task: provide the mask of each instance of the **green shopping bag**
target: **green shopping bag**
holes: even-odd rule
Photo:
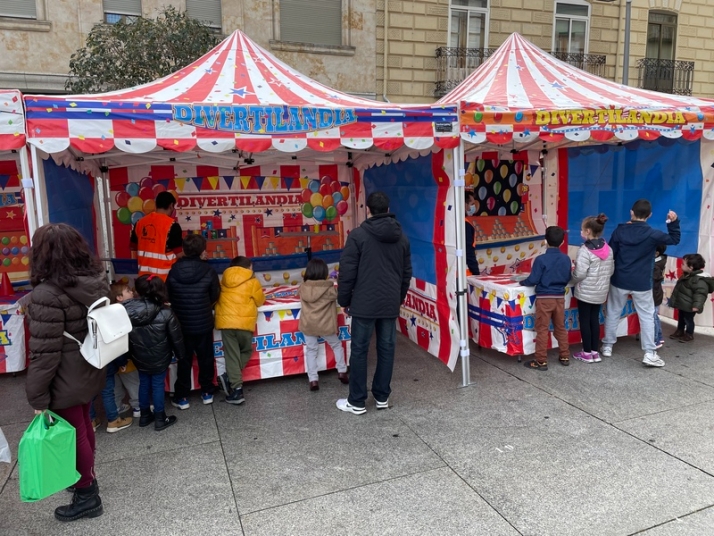
[[[51,411],[46,411],[35,416],[21,439],[18,450],[20,497],[23,502],[33,502],[43,499],[76,483],[81,476],[76,469],[76,430],[72,425]]]

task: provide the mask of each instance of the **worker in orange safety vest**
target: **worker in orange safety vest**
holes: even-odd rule
[[[465,225],[465,234],[466,250],[465,254],[467,267],[467,276],[480,274],[480,272],[475,250],[476,244],[476,231],[474,223],[468,218],[474,215],[476,210],[474,192],[467,190],[465,192],[465,212],[466,216]]]
[[[156,210],[140,219],[132,230],[130,242],[133,255],[138,261],[139,275],[154,274],[165,281],[172,266],[182,254],[182,230],[179,224],[174,220],[176,200],[171,193],[165,191],[159,193],[155,200]]]

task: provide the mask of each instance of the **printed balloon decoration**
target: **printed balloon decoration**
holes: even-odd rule
[[[473,187],[477,205],[477,214],[483,216],[511,216],[518,215],[522,209],[522,202],[521,197],[525,192],[523,181],[523,161],[506,161],[478,159],[474,162],[470,163],[466,175],[471,177],[469,186]]]
[[[307,218],[314,218],[319,224],[324,221],[331,222],[346,213],[348,209],[347,199],[349,198],[350,192],[348,186],[343,186],[335,179],[328,176],[324,176],[319,180],[311,180],[300,195],[302,203],[301,210],[302,214]]]
[[[149,177],[145,177],[138,183],[129,183],[125,185],[124,190],[116,193],[114,200],[118,208],[116,212],[117,219],[123,224],[136,224],[142,217],[156,211],[155,198],[159,193],[166,191],[166,189],[163,185],[156,183]],[[170,192],[178,201],[178,194],[172,190]]]

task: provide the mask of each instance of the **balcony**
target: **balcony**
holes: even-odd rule
[[[694,62],[673,60],[664,60],[652,58],[643,58],[638,61],[639,76],[638,77],[638,87],[642,89],[654,90],[659,92],[680,95],[686,95],[691,96],[694,70]]]
[[[456,87],[469,75],[492,55],[498,49],[457,48],[451,47],[441,47],[436,50],[437,68],[437,79],[435,91],[435,97],[442,97]],[[605,70],[606,56],[602,55],[569,53],[556,52],[551,54],[560,60],[598,76],[603,76]]]

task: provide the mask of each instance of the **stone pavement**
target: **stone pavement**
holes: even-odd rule
[[[220,401],[204,407],[194,395],[190,411],[168,410],[179,415],[178,425],[160,433],[134,426],[116,434],[97,433],[97,473],[106,513],[100,518],[61,525],[53,519],[53,509],[70,498],[65,492],[31,505],[19,502],[17,469],[0,463],[0,535],[265,535],[462,535],[507,536],[584,535],[707,536],[714,534],[714,368],[711,335],[697,334],[694,344],[668,343],[661,353],[668,365],[663,369],[643,368],[639,344],[632,337],[619,340],[614,357],[599,364],[573,363],[563,368],[553,353],[549,372],[529,371],[514,359],[491,351],[475,351],[472,360],[472,387],[460,388],[460,370],[455,374],[400,336],[390,410],[377,412],[370,398],[366,416],[340,413],[333,404],[348,392],[333,372],[321,374],[321,391],[310,393],[305,376],[247,384],[245,405],[234,407]],[[24,399],[24,375],[0,377],[0,424],[16,455],[17,443],[33,414]]]

